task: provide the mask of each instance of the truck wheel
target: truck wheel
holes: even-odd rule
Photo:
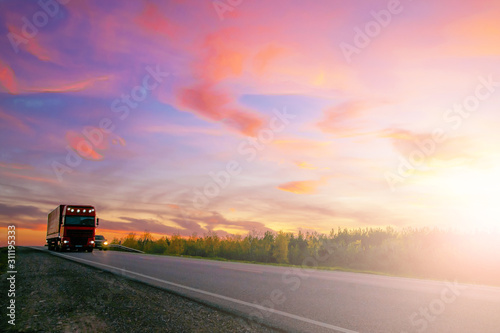
[[[93,248],[91,248],[87,250],[89,251],[87,252],[92,253],[93,252]]]

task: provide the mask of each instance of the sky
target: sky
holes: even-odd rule
[[[51,0],[31,1],[0,0],[0,229],[15,224],[18,245],[42,245],[45,241],[47,214],[59,204],[94,205],[100,221],[98,232],[110,238],[148,231],[156,237],[175,234],[201,236],[213,230],[221,236],[283,230],[287,232],[312,231],[327,233],[333,228],[395,227],[400,228],[438,227],[465,230],[499,230],[500,158],[500,2],[491,0],[466,1],[396,0],[385,1],[295,0],[145,1]]]

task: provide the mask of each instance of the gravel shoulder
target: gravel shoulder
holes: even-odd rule
[[[2,316],[0,331],[5,332],[277,332],[272,329],[248,322],[239,317],[151,286],[76,263],[35,250],[27,248],[16,248],[16,265],[17,269],[15,298],[16,314],[15,326],[8,324],[7,310],[8,302],[7,294],[9,286],[5,272],[0,279]]]

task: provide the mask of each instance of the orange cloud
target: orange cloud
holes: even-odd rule
[[[317,167],[309,163],[305,162],[301,162],[297,161],[296,163],[295,161],[295,165],[302,169],[315,170],[319,169],[319,167]],[[325,170],[330,168],[323,168]]]
[[[500,24],[498,21],[498,7],[497,10],[492,10],[474,15],[466,15],[463,19],[452,22],[444,27],[443,33],[447,38],[447,42],[443,45],[443,49],[448,53],[458,54],[463,57],[467,56],[488,55],[500,55],[500,47],[498,41],[498,37],[500,33]]]
[[[404,140],[408,141],[413,140],[415,139],[415,135],[411,132],[407,130],[397,129],[393,130],[385,130],[378,135],[382,138],[388,138],[396,140]]]
[[[239,77],[243,71],[244,62],[248,55],[250,49],[242,43],[241,36],[236,29],[222,29],[207,36],[200,45],[204,52],[201,61],[195,62],[193,67],[197,75],[207,82],[217,82],[230,77]]]
[[[266,70],[268,66],[271,61],[277,58],[285,52],[285,50],[283,47],[279,47],[275,45],[270,45],[263,48],[258,52],[254,58],[253,62],[253,66],[254,70],[258,75],[263,74]]]
[[[324,177],[319,180],[294,181],[282,184],[276,187],[281,190],[298,194],[313,194],[317,192],[318,187],[323,185],[327,183],[327,178]]]
[[[232,51],[227,51],[223,52],[220,52],[209,60],[208,69],[210,69],[212,78],[216,81],[219,81],[228,77],[234,76],[236,77],[241,75],[243,70],[244,54],[240,52]]]

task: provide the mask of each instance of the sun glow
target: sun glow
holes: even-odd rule
[[[463,229],[499,230],[500,220],[500,204],[497,199],[500,198],[500,168],[484,169],[456,168],[432,180],[432,193],[440,199],[444,215],[448,217],[452,226]]]

